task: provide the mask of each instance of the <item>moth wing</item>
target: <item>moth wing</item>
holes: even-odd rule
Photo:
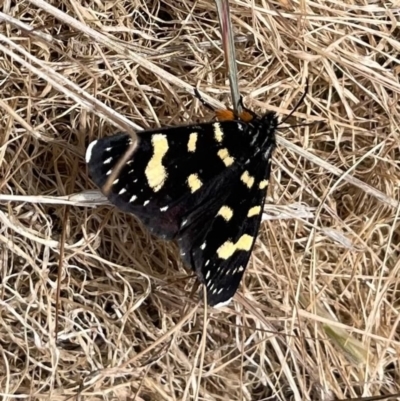
[[[248,124],[238,121],[219,122],[168,128],[139,132],[137,146],[132,156],[120,171],[107,196],[110,202],[122,210],[136,215],[154,234],[166,239],[172,239],[176,237],[186,216],[201,214],[215,202],[224,197],[224,183],[229,182],[249,156]],[[129,148],[132,139],[126,133],[96,140],[88,146],[86,157],[89,173],[96,185],[102,188],[119,160]]]
[[[196,272],[199,278],[206,286],[208,303],[215,306],[228,303],[237,290],[249,260],[258,232],[261,221],[271,167],[271,159],[265,162],[260,153],[244,169],[236,173],[234,183],[230,182],[229,192],[216,207],[210,208],[208,218],[191,225],[181,235],[178,240],[185,261],[191,265]]]

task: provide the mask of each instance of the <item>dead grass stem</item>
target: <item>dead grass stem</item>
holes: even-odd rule
[[[273,178],[260,234],[236,301],[218,311],[203,306],[197,295],[190,297],[194,280],[180,262],[175,245],[152,237],[133,216],[125,215],[109,205],[88,178],[83,157],[88,141],[123,130],[134,133],[137,129],[211,119],[210,115],[192,96],[195,85],[214,108],[228,104],[230,92],[225,70],[216,10],[212,0],[49,1],[45,0],[4,1],[0,14],[0,184],[0,369],[0,392],[4,400],[176,400],[322,400],[400,392],[399,192],[400,42],[399,9],[394,2],[363,2],[352,0],[294,2],[290,1],[234,0],[230,4],[236,37],[240,88],[247,106],[258,112],[274,111],[284,116],[290,113],[308,78],[311,86],[305,101],[289,122],[293,127],[280,130],[273,166]],[[63,235],[65,239],[60,280],[57,274]],[[55,315],[59,308],[57,338]],[[56,304],[57,286],[61,297]]]

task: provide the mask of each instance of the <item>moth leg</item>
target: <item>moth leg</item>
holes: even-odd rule
[[[215,113],[216,111],[215,109],[204,100],[197,88],[194,88],[194,94],[196,98],[200,101],[202,105]]]
[[[239,105],[240,105],[242,109],[246,109],[245,104],[244,106],[243,95],[240,95],[239,101]]]
[[[242,110],[248,113],[252,116],[253,119],[256,119],[258,117],[256,113],[249,109],[245,106],[243,101],[243,97],[244,96],[240,95],[239,104],[241,106]],[[243,112],[242,113],[243,115]]]

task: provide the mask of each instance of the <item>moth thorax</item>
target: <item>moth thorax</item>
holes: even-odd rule
[[[271,142],[268,147],[268,143],[264,148],[265,150],[263,156],[264,160],[269,161],[272,155],[273,148],[273,144]]]

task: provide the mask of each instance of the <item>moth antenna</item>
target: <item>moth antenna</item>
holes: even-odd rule
[[[309,85],[309,79],[307,78],[306,80],[305,89],[302,95],[297,103],[293,109],[279,124],[280,125],[286,122],[295,112],[299,107],[304,100],[308,93]]]

